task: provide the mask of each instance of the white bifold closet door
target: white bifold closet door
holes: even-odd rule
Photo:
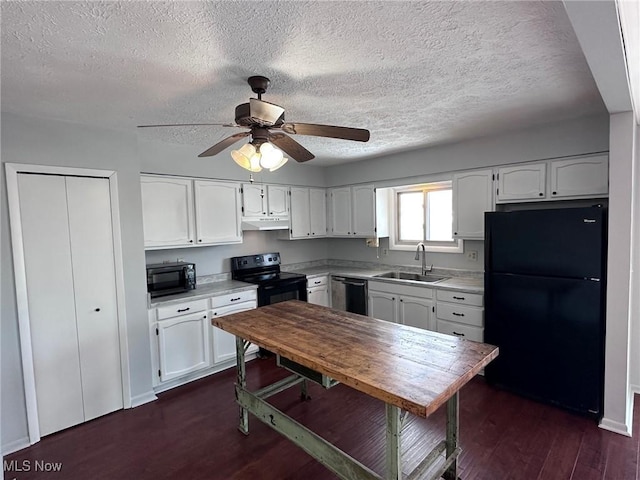
[[[119,409],[123,408],[122,386],[109,180],[98,178],[32,174],[18,174],[18,183],[33,360],[40,435],[46,435]]]

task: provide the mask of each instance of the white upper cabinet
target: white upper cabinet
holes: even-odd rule
[[[231,182],[221,182],[159,176],[148,176],[142,175],[141,180],[145,249],[158,249],[191,246],[242,243],[241,221],[241,200],[239,184]]]
[[[356,186],[352,187],[352,227],[354,236],[369,237],[376,237],[376,197],[374,185],[365,185],[363,186]]]
[[[284,217],[288,216],[287,200],[288,194],[288,187],[276,185],[248,184],[242,184],[242,191],[243,209],[242,216],[249,217],[255,218],[260,217]]]
[[[193,181],[188,179],[165,177],[141,176],[142,205],[143,209],[144,248],[186,246],[194,244],[194,232]]]
[[[332,188],[329,192],[331,221],[330,235],[334,236],[352,236],[352,217],[351,194],[351,187]]]
[[[291,187],[291,196],[290,200],[291,204],[290,209],[291,213],[290,218],[290,235],[291,239],[306,238],[310,236],[309,193],[309,189],[302,187]]]
[[[268,207],[267,212],[269,216],[284,217],[288,216],[289,213],[288,208],[288,195],[289,187],[277,185],[268,185],[267,188]]]
[[[329,191],[330,235],[337,237],[359,237],[363,238],[388,236],[387,217],[386,213],[387,209],[386,197],[378,196],[374,185],[357,185],[359,186],[334,188]]]
[[[327,221],[326,190],[323,188],[309,188],[309,206],[310,232],[312,237],[324,237],[327,233]]]
[[[196,180],[194,184],[197,239],[197,245],[212,244],[242,243],[241,218],[241,206],[240,187],[237,183]]]
[[[592,155],[520,165],[497,168],[497,180],[496,203],[507,203],[560,200],[604,197],[608,196],[608,155]]]
[[[608,159],[606,155],[599,155],[588,157],[564,160],[559,160],[551,161],[550,166],[550,196],[553,198],[587,196],[606,196],[608,193]]]
[[[262,217],[267,215],[267,193],[265,185],[255,184],[242,184],[242,193],[243,207],[242,214],[246,217]]]
[[[290,226],[289,231],[280,235],[280,238],[289,239],[302,239],[322,237],[326,237],[326,190],[322,188],[291,187],[289,196]]]
[[[498,169],[497,178],[498,184],[496,200],[498,203],[503,202],[510,202],[526,200],[539,200],[545,198],[546,174],[546,163],[538,163],[536,164],[528,164],[506,167],[502,167]]]
[[[453,174],[453,234],[455,239],[484,239],[484,212],[494,211],[493,190],[493,170],[478,170]]]

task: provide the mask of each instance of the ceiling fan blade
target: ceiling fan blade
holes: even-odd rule
[[[289,134],[307,135],[342,139],[365,142],[369,140],[370,136],[370,132],[365,129],[326,125],[299,123],[293,123],[289,122],[283,124],[280,129]]]
[[[269,141],[285,152],[285,153],[298,162],[305,162],[313,159],[315,156],[296,141],[287,135],[280,133],[269,135]]]
[[[280,106],[254,98],[250,98],[250,117],[260,124],[267,126],[271,126],[277,124],[279,119],[283,116],[285,110]],[[282,123],[283,119],[279,122]]]
[[[200,157],[206,157],[213,156],[221,152],[227,148],[241,139],[250,135],[250,132],[242,132],[230,136],[224,139],[211,147],[202,153],[197,156]]]
[[[236,127],[242,127],[241,125],[230,123],[187,123],[185,124],[170,124],[148,125],[138,125],[137,128],[165,127],[173,127],[194,126],[213,126]]]

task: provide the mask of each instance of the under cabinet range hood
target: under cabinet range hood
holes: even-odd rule
[[[252,230],[284,230],[289,229],[289,220],[277,217],[259,217],[255,218],[249,217],[242,217],[241,228],[243,231]]]

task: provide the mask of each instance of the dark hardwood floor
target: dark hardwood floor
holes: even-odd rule
[[[237,409],[234,402],[233,384],[236,373],[233,369],[160,394],[158,401],[133,409],[120,411],[46,437],[36,445],[7,456],[5,466],[19,467],[24,471],[5,471],[5,479],[137,479],[181,479],[322,480],[337,478],[300,449],[254,418],[250,418],[250,436],[244,436],[237,429]],[[459,475],[464,480],[542,479],[575,480],[607,479],[638,480],[638,467],[640,406],[636,405],[633,439],[599,429],[594,421],[494,389],[479,376],[462,389],[460,399],[460,442],[463,449],[459,463]],[[270,402],[381,474],[384,467],[384,404],[342,385],[327,391],[314,384],[310,390],[313,400],[301,403],[297,387],[270,398]],[[403,432],[403,448],[410,448],[405,458],[405,469],[411,469],[418,461],[418,457],[444,436],[444,409],[426,420],[411,417]],[[288,374],[268,359],[249,362],[247,369],[250,388],[256,388]],[[37,471],[48,463],[61,463],[60,472]]]

